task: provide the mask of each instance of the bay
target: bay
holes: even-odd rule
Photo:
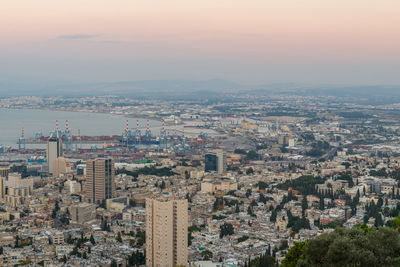
[[[24,109],[0,109],[0,145],[10,146],[14,148],[18,147],[17,143],[18,139],[21,135],[22,128],[24,128],[25,138],[30,138],[34,137],[36,133],[41,133],[46,137],[50,132],[55,130],[57,119],[61,130],[65,129],[66,120],[68,120],[69,127],[73,135],[77,135],[79,128],[81,136],[120,135],[124,130],[126,123],[126,119],[129,119],[129,127],[136,130],[136,118],[128,118],[122,115],[118,115],[98,113],[72,112],[64,111],[38,110]],[[150,128],[154,131],[152,135],[158,135],[161,122],[150,119]],[[140,128],[143,130],[147,127],[147,119],[138,119]]]

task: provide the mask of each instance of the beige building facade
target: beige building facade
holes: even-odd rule
[[[77,194],[82,191],[82,187],[80,182],[73,180],[67,180],[64,185],[69,192],[69,193],[73,194]]]
[[[188,254],[187,250],[188,246],[188,204],[187,200],[175,200],[170,198],[154,199],[148,198],[146,201],[146,265],[149,267],[172,267],[178,265],[186,266],[188,261]]]
[[[93,203],[100,204],[104,201],[113,197],[115,190],[114,176],[115,174],[114,166],[114,160],[107,158],[98,158],[93,160],[87,160],[86,165],[86,177],[84,185],[85,198],[89,203]]]
[[[90,221],[96,218],[96,205],[88,203],[80,203],[75,205],[74,205],[69,208],[70,209],[71,219],[74,223],[78,223],[82,224],[86,222]]]
[[[25,203],[32,194],[33,190],[33,182],[34,184],[33,178],[21,178],[21,175],[17,173],[11,173],[6,177],[0,177],[0,184],[1,188],[0,193],[1,200],[7,205],[14,208]]]
[[[8,177],[8,175],[10,168],[6,167],[1,167],[0,170],[0,177]]]
[[[71,168],[69,160],[63,157],[59,157],[53,160],[53,175],[57,177],[61,175],[71,171]]]
[[[205,181],[201,183],[201,192],[204,193],[214,193],[218,191],[222,191],[227,192],[233,190],[237,190],[238,188],[237,182],[232,181],[228,180],[221,180],[219,181]]]
[[[63,147],[61,138],[53,136],[48,140],[46,152],[46,156],[47,162],[49,169],[49,173],[52,173],[53,175],[54,169],[54,162],[58,157],[62,157],[63,155]]]

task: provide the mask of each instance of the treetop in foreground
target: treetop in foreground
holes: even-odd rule
[[[357,227],[359,228],[347,229],[339,228],[328,234],[323,234],[313,239],[303,242],[296,243],[288,252],[285,258],[282,262],[282,267],[309,266],[329,266],[333,267],[354,266],[400,266],[400,234],[396,229],[385,227],[376,229]]]

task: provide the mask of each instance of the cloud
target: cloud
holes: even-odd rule
[[[120,41],[108,40],[104,41],[101,43],[110,44],[121,44],[124,42]]]
[[[57,39],[90,39],[98,37],[100,35],[88,34],[72,34],[68,35],[61,35],[57,36]]]

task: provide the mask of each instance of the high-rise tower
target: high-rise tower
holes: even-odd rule
[[[225,170],[226,172],[226,157],[225,153],[221,150],[210,152],[205,154],[205,171],[207,172],[214,171],[220,174],[222,174]]]
[[[63,152],[62,139],[57,136],[54,136],[50,137],[47,144],[46,155],[47,159],[47,163],[49,167],[49,172],[52,173],[53,173],[54,164],[54,160],[58,158],[59,157],[63,156]]]
[[[171,267],[179,265],[187,266],[188,258],[187,252],[188,242],[188,204],[187,200],[177,200],[165,198],[157,199],[148,198],[146,201],[146,265],[149,267]]]
[[[92,160],[86,160],[86,178],[84,186],[85,196],[86,200],[90,203],[94,203],[101,204],[105,200],[113,197],[115,189],[114,176],[114,160],[107,158],[99,158]]]

